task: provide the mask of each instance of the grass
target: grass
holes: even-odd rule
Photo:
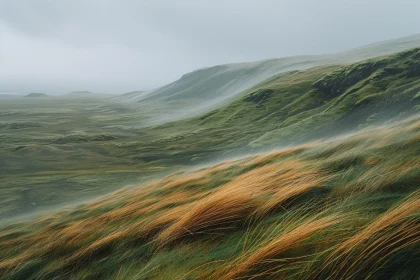
[[[36,220],[7,225],[0,232],[0,275],[6,279],[253,279],[418,279],[420,254],[420,194],[418,187],[420,180],[420,118],[416,116],[394,124],[327,141],[312,142],[298,146],[230,160],[211,166],[176,173],[134,188],[125,188],[91,203],[47,215]]]

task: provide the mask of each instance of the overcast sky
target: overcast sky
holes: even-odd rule
[[[88,90],[96,92],[117,93],[154,88],[177,79],[183,74],[198,68],[226,63],[259,60],[269,58],[305,54],[316,54],[336,52],[378,41],[420,33],[420,0],[414,0],[299,0],[214,0],[210,1],[190,0],[176,1],[112,0],[0,0],[0,92],[30,92],[39,91],[54,94],[77,90]]]

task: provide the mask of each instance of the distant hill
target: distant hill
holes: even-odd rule
[[[24,97],[36,98],[43,97],[48,97],[48,95],[44,93],[29,93],[29,94]]]
[[[71,92],[66,94],[61,97],[72,98],[107,98],[113,95],[111,95],[99,93],[95,93],[88,91],[73,91]]]

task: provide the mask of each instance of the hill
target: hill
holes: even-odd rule
[[[130,99],[123,95],[119,101],[124,102],[138,102],[137,107],[150,114],[148,121],[152,125],[198,115],[222,105],[241,95],[243,91],[257,84],[274,75],[295,70],[301,70],[323,65],[351,63],[420,46],[420,34],[403,38],[376,43],[336,54],[303,56],[290,57],[245,63],[239,63],[220,65],[196,70],[182,76],[179,80],[147,93],[130,94]]]
[[[420,120],[418,116],[392,125],[329,141],[315,142],[262,154],[227,161],[211,166],[186,172],[180,172],[135,188],[124,189],[99,200],[71,210],[62,211],[31,222],[23,222],[8,226],[0,231],[0,274],[9,279],[259,279],[365,279],[417,279],[420,275],[420,195],[418,187],[420,180]]]
[[[48,97],[48,95],[44,93],[30,93],[24,97],[35,98],[44,97]]]
[[[140,158],[146,161],[154,161],[149,155],[159,153],[159,162],[173,163],[182,158],[198,162],[208,159],[210,154],[224,156],[280,146],[301,143],[314,139],[333,136],[342,133],[347,133],[371,125],[377,125],[395,118],[403,118],[419,111],[420,74],[419,70],[420,60],[420,49],[414,49],[393,55],[377,58],[346,66],[323,66],[301,71],[293,71],[275,76],[244,92],[243,96],[226,105],[200,116],[143,129],[144,138],[155,139],[152,146],[138,149]],[[164,151],[169,151],[166,157]]]

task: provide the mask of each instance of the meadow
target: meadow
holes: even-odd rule
[[[294,279],[417,279],[420,275],[420,193],[418,189],[420,181],[420,117],[416,116],[390,125],[324,141],[317,141],[256,155],[228,160],[215,165],[188,171],[181,171],[133,188],[124,188],[94,202],[44,216],[36,221],[13,223],[0,232],[0,274],[5,279]]]

